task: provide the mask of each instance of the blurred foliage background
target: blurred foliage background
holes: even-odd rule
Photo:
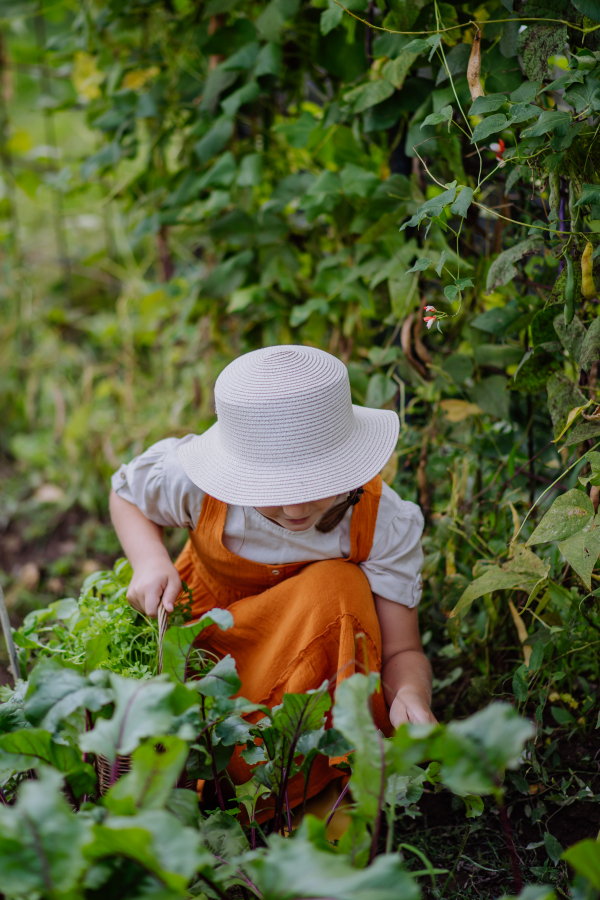
[[[0,6],[0,403],[0,560],[2,581],[15,622],[27,611],[78,591],[84,575],[113,563],[120,550],[107,516],[108,478],[117,466],[160,438],[202,430],[214,422],[213,384],[222,367],[241,352],[276,343],[310,343],[337,355],[348,364],[355,403],[398,410],[402,437],[384,475],[403,497],[421,503],[427,520],[422,631],[435,670],[435,713],[446,719],[505,695],[537,719],[538,736],[527,778],[513,776],[519,847],[539,879],[565,884],[564,863],[543,844],[545,832],[564,845],[598,832],[594,755],[599,683],[596,548],[588,542],[598,505],[597,468],[588,453],[600,437],[598,371],[600,344],[593,270],[600,241],[599,124],[600,25],[595,4],[584,0],[487,0],[479,6],[412,0],[348,0],[345,12],[335,0],[208,0],[4,0]],[[570,491],[561,524],[534,553],[515,540],[527,541],[550,502]],[[578,545],[565,547],[564,518],[577,500],[584,510]],[[452,819],[427,831],[430,857],[443,856]],[[495,833],[497,821],[468,826],[476,843],[478,828]],[[174,553],[186,535],[172,533],[166,539]],[[483,877],[481,856],[464,878]]]

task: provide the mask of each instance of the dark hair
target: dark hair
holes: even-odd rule
[[[349,492],[347,499],[341,503],[333,506],[324,513],[316,526],[316,530],[322,533],[327,533],[331,531],[341,522],[349,508],[356,505],[359,502],[365,490],[361,487]]]

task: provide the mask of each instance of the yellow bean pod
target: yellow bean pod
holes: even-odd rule
[[[593,274],[593,264],[592,255],[594,247],[592,243],[588,242],[584,250],[581,261],[582,282],[581,291],[584,298],[588,300],[592,300],[596,298],[597,294]]]

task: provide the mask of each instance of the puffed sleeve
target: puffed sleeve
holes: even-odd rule
[[[424,523],[422,512],[416,504],[403,500],[390,488],[384,482],[381,497],[372,549],[367,561],[360,564],[368,579],[373,593],[411,608],[419,603],[422,591],[421,572],[423,561],[421,539]]]
[[[162,526],[194,528],[200,515],[204,494],[188,477],[180,464],[177,452],[178,447],[192,439],[195,435],[189,435],[181,439],[169,438],[159,441],[129,463],[121,466],[113,475],[111,481],[113,489],[119,496],[138,507],[148,519]]]

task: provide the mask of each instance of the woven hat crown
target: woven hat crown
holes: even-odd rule
[[[288,469],[330,454],[347,441],[355,426],[348,372],[343,363],[328,353],[313,347],[284,345],[261,349],[242,356],[226,367],[217,380],[215,387],[215,402],[219,425],[219,442],[223,452],[243,463],[266,465]]]

